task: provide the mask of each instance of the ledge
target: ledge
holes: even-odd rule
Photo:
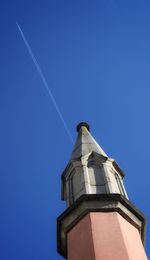
[[[144,244],[145,240],[145,225],[146,221],[145,217],[142,212],[139,211],[131,202],[121,195],[119,194],[90,194],[88,195],[83,195],[70,207],[65,210],[57,219],[57,249],[58,253],[64,257],[67,257],[67,232],[69,232],[76,224],[78,222],[87,214],[91,212],[117,212],[129,222],[139,230],[143,244]]]

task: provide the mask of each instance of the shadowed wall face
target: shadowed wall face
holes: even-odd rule
[[[119,213],[115,212],[109,213],[90,213],[85,216],[68,234],[67,238],[68,246],[68,260],[84,260],[82,259],[91,260],[99,260],[103,259],[112,260],[136,260],[147,260],[140,237],[139,231],[132,225],[122,217]]]

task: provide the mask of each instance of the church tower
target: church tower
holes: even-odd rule
[[[67,209],[57,218],[57,240],[58,252],[65,258],[69,260],[146,260],[147,258],[144,248],[145,230],[145,216],[131,203],[129,199],[123,183],[124,173],[114,159],[108,157],[92,136],[90,132],[89,125],[83,122],[77,126],[78,136],[70,159],[68,164],[62,175],[62,199],[66,201]]]

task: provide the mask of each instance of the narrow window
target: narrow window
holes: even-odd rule
[[[115,176],[116,180],[120,193],[126,197],[125,190],[124,192],[124,188],[120,179],[116,173]]]

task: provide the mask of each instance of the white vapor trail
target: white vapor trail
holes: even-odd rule
[[[68,135],[72,143],[73,143],[73,139],[68,127],[58,106],[56,101],[48,85],[47,80],[46,80],[44,75],[39,65],[27,40],[19,24],[16,22],[17,27],[23,40],[28,51],[31,57],[38,72],[45,87],[57,112],[61,120]]]

